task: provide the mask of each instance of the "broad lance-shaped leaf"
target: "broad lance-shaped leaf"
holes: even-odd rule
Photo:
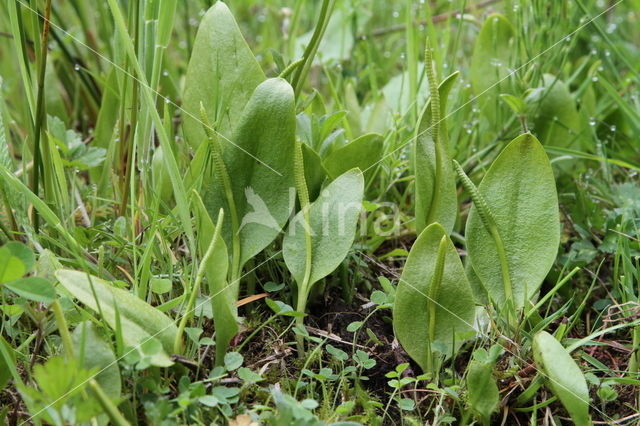
[[[589,412],[590,396],[585,378],[579,367],[564,347],[551,335],[543,330],[535,335],[533,342],[533,353],[536,364],[544,373],[548,385],[552,391],[560,400],[570,415],[575,424],[579,426],[592,424]]]
[[[361,136],[357,138],[345,145],[331,152],[324,161],[323,164],[329,175],[333,179],[353,168],[358,168],[362,170],[366,181],[370,179],[375,169],[375,165],[380,159],[382,155],[383,145],[383,138],[380,134],[370,133]]]
[[[223,365],[224,356],[231,340],[238,332],[236,301],[237,297],[232,286],[228,285],[227,276],[229,263],[227,247],[219,232],[216,234],[216,227],[213,223],[199,196],[195,193],[194,202],[196,211],[198,248],[202,259],[210,243],[211,239],[217,236],[215,245],[205,271],[210,296],[215,329],[216,350],[215,365]]]
[[[217,123],[216,129],[227,137],[231,136],[237,126],[237,119],[241,114],[253,91],[266,78],[261,68],[243,37],[231,12],[224,2],[218,1],[204,15],[195,38],[194,44],[185,79],[185,89],[183,106],[185,110],[184,119],[184,132],[189,145],[196,147],[205,140],[205,134],[200,121],[200,105],[203,104],[211,121]]]
[[[435,142],[432,136],[433,122],[431,100],[429,100],[423,111],[417,130],[417,137],[415,138],[413,155],[415,176],[415,207],[416,229],[419,234],[429,223],[439,222],[449,234],[453,228],[457,217],[457,199],[455,181],[455,174],[452,169],[451,162],[448,152],[449,147],[447,131],[444,118],[439,119],[439,141]],[[459,74],[455,73],[445,79],[438,87],[440,103],[440,117],[446,117],[447,98]],[[437,178],[437,172],[438,162],[441,168],[440,179]]]
[[[168,366],[173,364],[166,353],[171,353],[177,331],[177,327],[171,319],[158,310],[127,291],[115,287],[103,279],[78,271],[60,269],[56,271],[55,276],[63,287],[85,305],[97,312],[102,314],[102,318],[112,329],[116,330],[116,309],[120,317],[121,329],[124,343],[128,346],[137,346],[152,338],[157,339],[165,350],[152,356],[152,364],[160,366]]]
[[[504,78],[510,73],[514,57],[515,30],[512,25],[502,14],[490,14],[483,24],[476,40],[471,61],[470,78],[473,90],[478,99],[481,112],[487,119],[487,125],[493,125],[496,119],[496,110],[502,106],[498,96],[502,93],[510,93],[510,81]]]
[[[475,314],[475,306],[470,286],[465,276],[464,269],[455,247],[442,226],[437,222],[427,227],[420,235],[412,247],[406,262],[397,288],[393,313],[393,321],[394,333],[405,350],[418,364],[425,371],[430,371],[431,351],[436,350],[447,357],[464,341],[467,333],[471,332]]]
[[[222,156],[235,206],[235,214],[229,204],[223,181],[215,170],[209,170],[204,182],[204,203],[212,217],[216,217],[220,208],[225,209],[225,219],[222,234],[226,244],[230,249],[237,250],[234,244],[240,245],[235,271],[231,274],[237,274],[246,261],[256,255],[275,239],[290,216],[293,205],[290,189],[293,185],[293,151],[295,143],[295,106],[293,90],[284,79],[274,78],[265,81],[257,87],[247,105],[232,138],[233,145],[224,139],[218,139],[223,152]]]
[[[523,134],[514,139],[496,159],[487,172],[477,189],[489,210],[483,213],[475,201],[470,211],[466,226],[467,249],[473,268],[492,301],[501,307],[511,292],[514,307],[519,310],[537,291],[554,262],[559,244],[560,228],[558,200],[553,172],[548,158],[540,142],[532,134]],[[501,245],[496,243],[496,236],[483,221],[482,214],[493,220]],[[505,284],[504,265],[508,268],[509,285]]]
[[[323,278],[335,270],[346,256],[354,240],[363,197],[364,183],[362,174],[358,169],[353,169],[340,176],[328,185],[308,208],[311,234],[311,269],[306,290],[309,291],[314,283]],[[306,266],[306,240],[304,226],[303,212],[301,211],[292,220],[283,240],[283,254],[286,265],[300,287],[304,281]]]
[[[95,325],[89,321],[84,321],[77,325],[72,334],[72,339],[74,347],[74,355],[81,363],[82,368],[89,370],[96,368],[98,372],[95,379],[103,390],[112,400],[116,400],[120,397],[121,391],[121,377],[116,358],[113,351],[108,343],[99,335]]]

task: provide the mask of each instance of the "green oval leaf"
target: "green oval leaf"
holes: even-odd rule
[[[117,401],[120,396],[121,390],[121,378],[116,358],[110,345],[99,335],[95,325],[88,321],[84,321],[76,326],[72,334],[72,338],[75,356],[79,359],[83,368],[89,370],[96,368],[98,372],[95,379],[110,399]]]
[[[165,350],[153,356],[153,365],[164,366],[172,365],[171,361],[164,351],[171,354],[177,332],[177,327],[171,319],[158,310],[127,291],[116,288],[107,281],[87,274],[83,272],[62,269],[55,272],[56,277],[64,288],[84,304],[93,310],[102,314],[102,318],[112,329],[116,330],[116,309],[119,314],[123,341],[128,346],[138,346],[153,337],[160,341]]]
[[[284,79],[274,78],[261,83],[255,90],[244,111],[232,139],[233,145],[227,141],[220,140],[223,150],[223,158],[230,180],[237,216],[235,221],[239,229],[233,229],[234,219],[227,200],[223,184],[211,170],[204,183],[204,204],[212,217],[217,217],[220,208],[225,209],[225,218],[222,235],[228,247],[233,247],[233,233],[239,234],[240,254],[240,266],[258,253],[275,239],[290,216],[292,208],[290,189],[293,185],[293,151],[295,143],[295,106],[293,90]]]
[[[450,355],[453,350],[461,345],[463,338],[459,337],[472,330],[475,313],[475,307],[470,286],[465,275],[463,267],[455,247],[440,224],[434,223],[426,228],[420,235],[412,247],[397,287],[393,312],[393,326],[396,337],[405,350],[425,372],[429,370],[428,362],[430,347],[444,347],[443,355]],[[442,276],[438,293],[431,297],[431,282],[435,273],[439,248],[443,235],[446,239]],[[429,341],[429,308],[431,298],[435,309],[434,341]]]
[[[4,284],[6,285],[4,286],[20,296],[32,301],[46,303],[51,303],[54,299],[56,295],[55,289],[51,283],[45,279],[38,277],[28,277]]]
[[[217,123],[216,129],[224,135],[230,137],[238,124],[236,117],[240,116],[253,91],[265,78],[264,74],[244,38],[228,6],[223,1],[217,1],[205,14],[200,24],[195,40],[185,79],[185,89],[183,106],[185,110],[184,119],[184,130],[186,138],[190,145],[196,147],[205,140],[205,134],[200,121],[200,104],[203,104],[211,120]]]
[[[556,77],[547,73],[543,78],[543,87],[532,91],[526,100],[530,105],[529,109],[536,113],[533,121],[535,132],[544,144],[554,146],[566,148],[577,148],[578,136],[580,129],[581,120],[577,110],[575,101],[567,85]]]
[[[8,249],[12,256],[19,258],[23,264],[27,273],[31,272],[34,266],[35,262],[35,257],[33,251],[28,247],[22,243],[15,241],[11,241],[4,245],[4,248]]]
[[[532,134],[523,134],[514,139],[494,161],[478,188],[493,215],[497,229],[503,243],[511,282],[514,307],[518,309],[535,294],[554,262],[559,244],[560,228],[558,200],[553,172],[548,158],[540,142]],[[467,249],[474,270],[493,302],[502,307],[506,299],[498,247],[483,222],[475,204],[470,211],[466,227]]]
[[[381,157],[383,148],[383,138],[380,134],[370,133],[361,136],[355,139],[346,145],[331,152],[324,161],[323,164],[331,178],[334,179],[352,168],[358,168],[364,171],[365,180],[369,179],[375,170],[372,166],[376,164]]]
[[[583,373],[565,348],[551,335],[543,330],[535,335],[533,342],[533,352],[536,363],[544,372],[549,386],[554,394],[558,397],[577,425],[590,425],[589,405],[590,401],[588,388]]]
[[[16,280],[20,278],[28,272],[33,266],[34,261],[33,254],[26,246],[18,242],[9,242],[0,248],[0,283],[4,283]]]
[[[340,264],[346,256],[353,243],[362,202],[364,187],[364,182],[362,174],[359,170],[354,169],[345,173],[336,179],[324,189],[318,199],[309,205],[310,227],[312,234],[312,254],[311,271],[308,290],[316,282],[334,271]],[[303,213],[299,212],[292,221],[283,241],[283,254],[286,265],[298,283],[302,283],[304,278],[306,261],[306,246]]]

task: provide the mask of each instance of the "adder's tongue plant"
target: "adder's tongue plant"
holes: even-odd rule
[[[536,293],[554,262],[559,245],[560,229],[558,201],[553,172],[548,158],[541,144],[533,135],[527,133],[519,136],[507,145],[488,170],[479,186],[475,187],[456,162],[456,169],[474,202],[467,221],[465,232],[469,261],[492,303],[500,310],[510,313],[521,310]]]
[[[425,372],[435,373],[438,369],[440,358],[450,357],[464,341],[472,335],[475,315],[475,306],[470,286],[465,275],[464,269],[456,249],[442,226],[438,222],[428,226],[420,235],[411,249],[397,287],[393,316],[393,326],[396,337],[405,350]]]
[[[614,424],[638,420],[640,226],[639,150],[634,138],[640,133],[638,98],[638,1],[429,0],[398,2],[382,0],[112,0],[100,1],[0,0],[0,270],[0,424],[210,424],[295,426],[413,424]]]
[[[314,202],[310,203],[304,174],[301,142],[298,142],[295,163],[296,185],[301,209],[291,221],[283,241],[283,258],[296,283],[297,297],[296,310],[302,313],[305,311],[310,290],[314,284],[332,272],[342,263],[353,243],[364,191],[364,179],[359,169],[349,170],[338,177],[325,188]],[[297,317],[298,324],[302,324],[304,317]],[[302,342],[299,341],[300,351],[302,353]]]

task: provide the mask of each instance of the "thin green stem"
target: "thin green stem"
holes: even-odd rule
[[[73,345],[72,341],[64,315],[60,304],[57,299],[52,302],[51,307],[53,310],[59,333],[62,341],[65,354],[67,359],[73,359],[74,357]]]
[[[335,0],[323,0],[319,18],[312,37],[303,54],[304,64],[296,73],[293,78],[292,85],[295,90],[295,94],[298,95],[301,91],[307,75],[312,65],[316,53],[328,24],[333,8],[335,4]]]
[[[131,425],[120,412],[115,405],[104,391],[100,386],[95,379],[91,379],[88,384],[91,389],[96,397],[99,403],[102,407],[112,423],[117,426],[126,426]]]
[[[304,174],[304,161],[302,151],[302,142],[297,141],[294,159],[294,178],[303,218],[303,225],[305,236],[305,271],[302,282],[298,283],[297,311],[303,313],[305,312],[309,288],[309,284],[312,266],[312,247],[310,223],[310,214],[309,207],[310,203],[308,190]],[[302,356],[304,352],[304,345],[302,337],[298,336],[299,355]],[[296,318],[296,323],[302,327],[305,318],[301,316]]]
[[[435,339],[436,313],[437,309],[436,302],[438,299],[440,289],[443,277],[447,246],[447,236],[444,234],[439,243],[435,268],[434,273],[429,288],[429,296],[427,301],[428,305],[427,311],[429,314],[429,339],[432,343]]]
[[[183,348],[182,341],[182,336],[187,323],[193,314],[193,309],[198,292],[208,264],[214,251],[215,245],[219,237],[224,217],[224,210],[220,208],[214,234],[198,268],[194,286],[191,290],[185,312],[180,322],[174,343],[174,353],[181,353]]]
[[[494,241],[499,259],[505,297],[508,304],[510,304],[509,310],[513,309],[514,304],[512,286],[510,276],[507,256],[502,239],[499,232],[493,215],[486,201],[477,188],[466,174],[461,166],[457,161],[453,160],[454,167],[464,187],[470,194],[479,215],[485,227]]]
[[[265,321],[263,322],[257,327],[254,330],[248,337],[243,340],[241,344],[237,346],[238,347],[234,350],[237,352],[241,352],[245,345],[249,342],[265,327],[278,317],[278,313],[270,317]]]
[[[443,156],[444,158],[443,148],[440,137],[441,106],[434,61],[432,55],[432,47],[430,41],[427,39],[427,46],[425,50],[425,66],[430,89],[431,129],[431,134],[434,146],[435,160],[435,169],[434,188],[431,205],[430,205],[426,220],[426,226],[437,221],[437,212],[442,192],[436,189],[443,178]]]
[[[230,281],[234,287],[237,283],[240,273],[240,247],[239,224],[237,210],[231,184],[231,179],[223,159],[222,150],[217,132],[215,132],[209,121],[205,108],[201,102],[200,109],[200,113],[206,135],[210,144],[214,168],[216,174],[222,183],[231,218],[232,234],[233,243],[232,246],[232,263]]]

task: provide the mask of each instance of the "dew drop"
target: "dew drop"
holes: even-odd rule
[[[590,117],[589,120],[589,125],[591,126],[595,126],[596,124],[596,119],[594,117]]]
[[[612,132],[616,132],[617,128],[617,126],[615,125],[611,125],[610,127],[610,131]]]
[[[598,82],[599,80],[600,79],[596,76],[593,76],[592,79],[593,82]]]
[[[80,65],[79,64],[75,64],[74,66],[74,70],[77,71],[81,70],[80,69]]]
[[[397,19],[398,18],[400,14],[399,12],[394,10],[392,13],[393,18]]]

